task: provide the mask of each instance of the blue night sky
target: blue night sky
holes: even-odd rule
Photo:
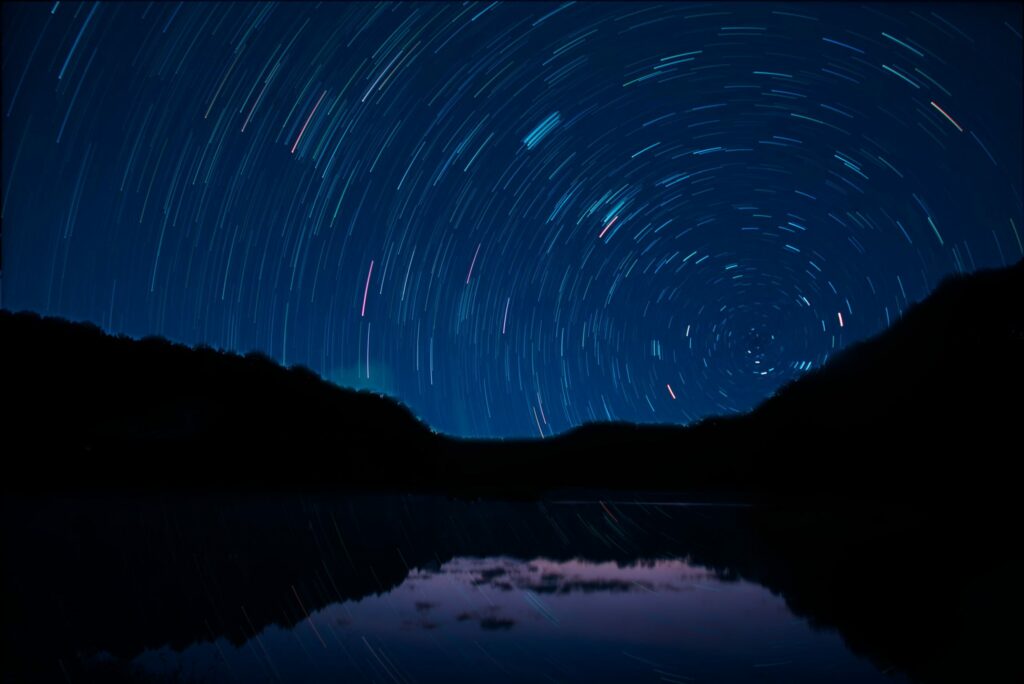
[[[1022,258],[1021,6],[1017,4],[468,3],[56,3],[3,5],[3,306],[93,322],[109,331],[267,354],[287,365],[304,364],[333,382],[394,395],[438,431],[467,436],[548,436],[594,420],[687,423],[709,415],[744,411],[847,345],[881,331],[948,274],[1013,263]]]

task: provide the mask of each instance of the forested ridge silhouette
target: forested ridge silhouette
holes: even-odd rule
[[[999,471],[1015,466],[1024,364],[1024,261],[1011,267],[949,278],[879,336],[848,347],[822,367],[785,386],[748,414],[707,419],[688,427],[594,423],[545,440],[466,440],[435,433],[402,404],[371,392],[341,389],[302,367],[283,368],[259,352],[242,355],[201,347],[194,349],[153,337],[140,340],[104,334],[98,327],[29,313],[0,312],[4,389],[8,402],[3,412],[5,449],[22,463],[21,476],[7,479],[7,487],[82,485],[386,488],[534,494],[553,487],[652,488],[751,496],[835,491],[884,496],[945,496],[971,488],[1005,487],[1011,483]]]

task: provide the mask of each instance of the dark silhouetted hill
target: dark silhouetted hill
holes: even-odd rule
[[[566,462],[582,461],[597,449],[620,454],[633,465],[624,479],[652,485],[666,472],[657,463],[702,460],[692,484],[755,492],[847,491],[862,496],[961,496],[994,488],[1017,492],[1024,395],[1024,260],[1012,267],[945,279],[929,298],[911,307],[902,318],[877,337],[852,345],[824,366],[785,386],[749,414],[706,420],[686,430],[601,424],[586,426],[563,437],[557,450],[567,455]],[[687,488],[687,465],[669,471],[673,483]]]
[[[758,495],[844,492],[865,496],[946,496],[1015,489],[1024,374],[1024,264],[948,279],[877,338],[853,345],[824,366],[785,387],[748,415],[707,420],[688,428],[595,423],[548,440],[470,441],[436,435],[396,402],[370,393],[344,390],[324,382],[307,369],[284,369],[261,355],[240,356],[204,348],[193,350],[152,337],[141,341],[108,336],[95,327],[24,313],[0,312],[3,369],[5,453],[27,466],[21,479],[7,481],[8,487],[85,483],[164,485],[213,484],[417,488],[511,493],[570,487],[675,489],[712,494]]]
[[[106,335],[96,326],[23,313],[0,312],[5,404],[2,433],[12,456],[17,454],[39,468],[33,476],[48,473],[61,480],[62,472],[94,482],[142,482],[163,477],[172,482],[318,481],[335,478],[340,463],[357,475],[360,464],[379,465],[383,455],[401,447],[402,456],[415,459],[435,438],[403,405],[373,393],[342,390],[302,367],[284,368],[259,352],[242,356],[205,347],[193,349],[152,336],[141,340]]]

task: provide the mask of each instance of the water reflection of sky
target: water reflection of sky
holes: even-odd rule
[[[727,580],[679,560],[648,561],[621,567],[614,563],[562,562],[540,559],[529,561],[498,558],[456,558],[435,570],[415,568],[401,585],[388,592],[328,606],[289,630],[271,625],[237,648],[224,639],[196,644],[179,653],[167,648],[143,653],[133,662],[143,679],[179,681],[300,682],[342,681],[405,682],[547,681],[551,682],[842,681],[901,681],[849,653],[837,633],[813,631],[805,621],[792,615],[782,600],[756,584]]]

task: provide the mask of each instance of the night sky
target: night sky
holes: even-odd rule
[[[687,423],[708,415],[748,410],[776,389],[859,339],[878,333],[949,274],[1014,263],[1023,256],[1021,5],[1012,3],[958,5],[530,3],[397,4],[89,3],[3,4],[3,306],[94,322],[108,331],[267,354],[284,364],[304,364],[333,382],[394,395],[438,431],[467,436],[548,436],[594,420]]]

